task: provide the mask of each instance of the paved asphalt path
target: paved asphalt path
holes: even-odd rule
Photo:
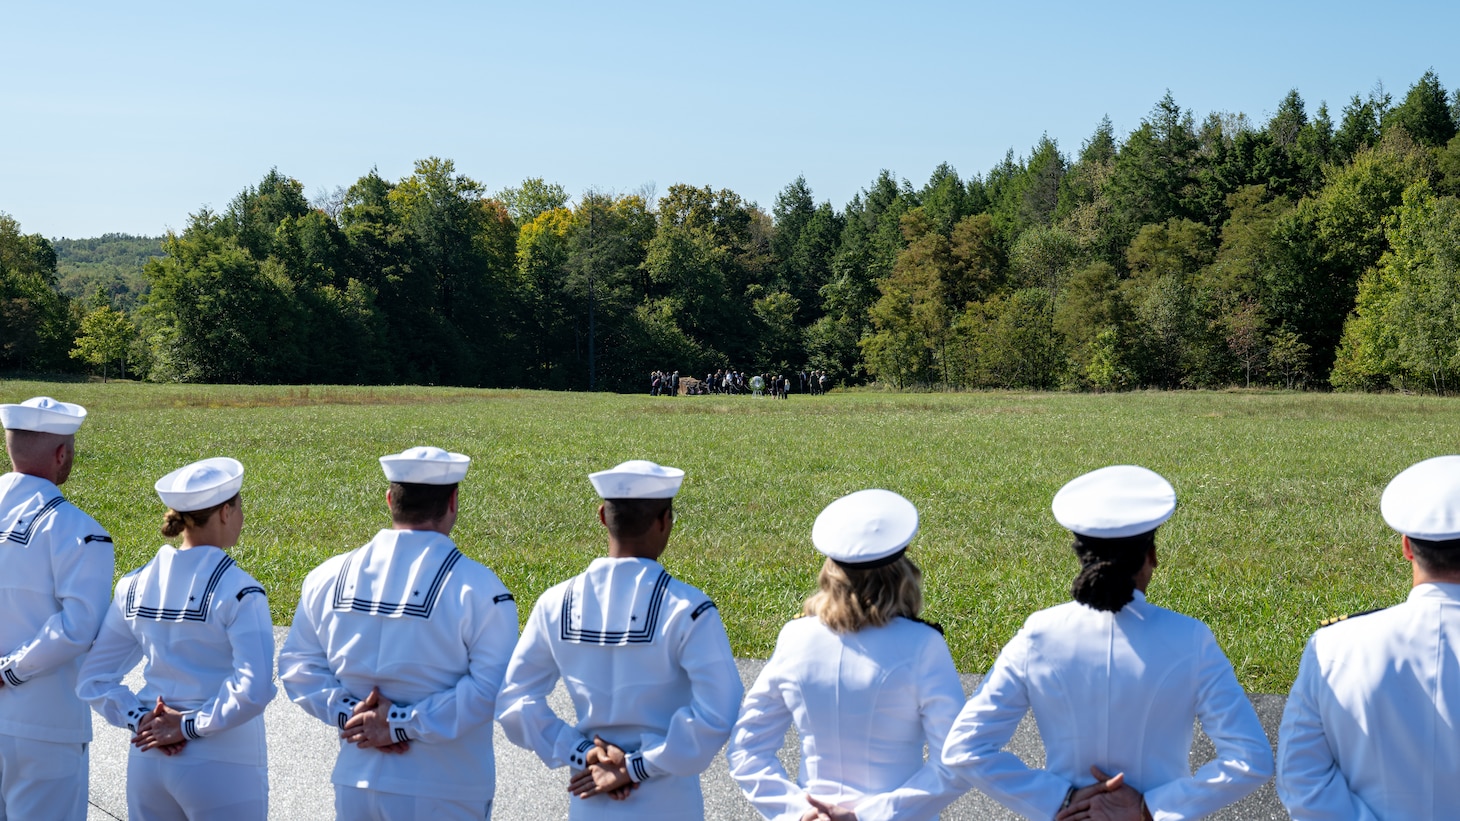
[[[266,711],[270,781],[270,820],[299,821],[333,818],[332,788],[329,779],[338,743],[336,731],[289,702],[281,689]],[[566,792],[566,770],[549,771],[533,754],[508,743],[499,726],[496,732],[497,787],[493,816],[497,821],[531,821],[565,818],[570,798]],[[109,726],[93,713],[95,738],[91,748],[90,803],[88,821],[126,819],[125,780],[128,732]],[[721,754],[702,778],[707,819],[753,820],[758,817],[728,775],[727,766]],[[1211,817],[1225,821],[1288,818],[1270,782],[1246,800]],[[987,821],[1020,818],[977,792],[965,795],[941,815],[947,821]],[[1031,719],[1026,718],[1009,747],[1033,765],[1043,764],[1043,752]],[[1253,700],[1269,739],[1276,739],[1284,697],[1258,694]],[[1198,731],[1191,758],[1194,768],[1214,756],[1212,744]],[[737,664],[748,689],[765,662],[742,659]],[[798,749],[793,730],[782,755],[789,772],[795,773]],[[573,716],[571,703],[561,685],[552,697],[553,706],[563,716]],[[977,686],[980,676],[963,675],[964,688],[969,693]],[[276,627],[276,641],[281,645],[287,628]],[[136,670],[127,682],[135,688],[141,684]]]

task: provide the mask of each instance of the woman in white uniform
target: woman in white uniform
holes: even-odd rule
[[[1145,591],[1156,566],[1155,529],[1173,514],[1177,502],[1173,487],[1156,473],[1140,467],[1114,466],[1092,472],[1067,483],[1053,499],[1054,517],[1075,535],[1074,548],[1083,568],[1072,586],[1073,601],[1033,614],[1002,651],[980,687],[960,712],[943,748],[943,763],[1010,809],[1032,819],[1140,818],[1195,819],[1235,802],[1260,787],[1273,773],[1271,748],[1251,704],[1209,628],[1200,621],[1146,602]],[[1033,710],[1046,755],[1045,769],[1032,769],[1005,747],[1026,712]],[[1189,761],[1195,718],[1216,746],[1216,757],[1193,773]]]
[[[811,541],[827,557],[819,575],[819,591],[805,602],[803,616],[784,626],[773,654],[743,703],[727,752],[731,773],[755,808],[767,819],[932,819],[962,791],[947,778],[937,759],[947,732],[965,696],[941,629],[917,619],[922,607],[921,573],[904,552],[918,529],[918,512],[907,499],[887,490],[865,490],[837,499],[817,517]],[[801,740],[801,766],[793,782],[776,756],[793,721]],[[932,756],[924,762],[925,744]]]
[[[211,821],[262,821],[267,817],[268,792],[263,711],[276,692],[272,674],[274,646],[270,613],[264,589],[224,551],[237,543],[243,522],[241,463],[222,457],[195,462],[158,480],[155,490],[168,508],[162,532],[166,537],[183,536],[180,546],[164,545],[151,562],[121,578],[99,635],[80,672],[78,694],[110,723],[134,732],[127,770],[128,814],[132,821],[203,819]],[[135,695],[121,680],[142,659],[144,686]]]

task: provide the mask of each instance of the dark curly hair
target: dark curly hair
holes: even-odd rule
[[[1075,534],[1073,547],[1083,568],[1072,584],[1071,593],[1075,600],[1094,609],[1110,612],[1117,612],[1134,599],[1135,577],[1143,567],[1147,555],[1154,547],[1156,534],[1154,530],[1139,535],[1119,538],[1097,538]]]

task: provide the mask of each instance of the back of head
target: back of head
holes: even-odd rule
[[[818,592],[807,599],[803,606],[803,613],[808,616],[816,616],[830,629],[839,633],[854,633],[864,628],[882,626],[899,616],[916,619],[922,610],[921,571],[905,554],[892,563],[868,569],[847,568],[828,557],[824,562],[818,578]]]
[[[58,464],[56,454],[59,447],[66,446],[74,450],[74,434],[60,434],[28,430],[6,429],[5,434],[6,448],[12,468],[16,472],[48,479],[59,485],[65,478],[61,473],[62,464]]]
[[[1082,570],[1073,582],[1071,592],[1075,601],[1098,610],[1116,612],[1133,600],[1136,587],[1135,577],[1143,567],[1147,556],[1155,544],[1155,530],[1140,535],[1117,538],[1096,538],[1075,534],[1074,549],[1082,565]]]
[[[632,541],[645,535],[656,521],[672,508],[673,498],[660,499],[604,499],[604,521],[611,537],[621,541]]]
[[[1407,538],[1418,569],[1434,581],[1460,581],[1460,455],[1447,455],[1424,460],[1404,470],[1389,483],[1381,498],[1381,513],[1389,526]]]
[[[1417,565],[1426,573],[1437,578],[1453,578],[1460,582],[1460,539],[1450,540],[1428,540],[1409,537],[1409,543]]]
[[[438,522],[447,515],[452,495],[458,488],[457,484],[434,484],[403,482],[391,482],[389,486],[389,505],[393,522],[400,525],[427,524]]]

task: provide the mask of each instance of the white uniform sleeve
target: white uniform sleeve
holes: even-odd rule
[[[318,633],[316,603],[311,601],[311,592],[307,581],[291,627],[278,658],[279,678],[289,698],[311,715],[343,731],[359,700],[350,693],[334,675]]]
[[[859,821],[888,821],[906,817],[932,818],[966,790],[942,764],[941,753],[948,733],[964,702],[962,685],[945,641],[940,635],[924,644],[917,662],[917,671],[919,710],[930,756],[921,768],[895,790],[867,797],[856,804],[854,810]]]
[[[544,606],[540,599],[529,617],[511,658],[497,702],[500,706],[497,717],[507,738],[518,746],[531,750],[551,769],[572,764],[575,769],[583,769],[583,754],[593,743],[559,718],[546,701],[560,676],[560,670],[552,654],[548,636]]]
[[[44,623],[32,638],[15,648],[0,648],[6,655],[0,661],[0,671],[6,686],[18,686],[71,661],[89,649],[95,639],[111,599],[114,553],[111,536],[88,516],[73,507],[62,505],[48,520],[40,536],[51,543],[51,568],[55,585],[55,597],[61,609]]]
[[[1015,754],[1004,749],[1030,705],[1026,684],[1025,666],[1027,662],[1028,640],[1022,629],[1003,649],[979,688],[962,708],[949,732],[942,754],[942,762],[959,780],[973,785],[1007,807],[1029,818],[1053,818],[1071,784],[1048,771],[1031,769]]]
[[[1271,778],[1273,769],[1271,746],[1247,695],[1237,680],[1233,668],[1209,631],[1203,628],[1202,645],[1199,652],[1197,678],[1199,685],[1196,702],[1197,715],[1204,731],[1216,746],[1216,757],[1190,776],[1149,789],[1145,794],[1146,803],[1155,821],[1201,817],[1240,800]]]
[[[497,602],[483,601],[485,612],[463,631],[468,648],[468,670],[451,689],[436,693],[412,705],[394,705],[388,718],[393,737],[398,741],[421,741],[429,743],[453,740],[468,730],[493,721],[498,693],[517,638],[517,612],[513,599],[507,597]]]
[[[143,652],[134,635],[128,628],[119,606],[114,605],[108,611],[100,632],[78,675],[77,696],[91,705],[109,724],[135,732],[139,721],[151,705],[143,705],[132,690],[123,684],[123,678],[142,658]]]
[[[183,717],[183,731],[188,737],[195,739],[217,734],[238,726],[261,714],[276,693],[273,677],[274,644],[271,617],[267,599],[262,589],[255,588],[222,609],[225,614],[231,610],[231,619],[225,622],[226,633],[230,644],[234,673],[224,681],[214,697]]]
[[[1352,791],[1333,754],[1323,723],[1316,691],[1325,685],[1311,638],[1302,657],[1299,671],[1285,706],[1279,733],[1277,792],[1283,804],[1295,821],[1323,821],[1329,819],[1373,821],[1376,817],[1372,810]]]
[[[663,737],[651,734],[641,736],[641,748],[628,756],[628,770],[635,783],[656,775],[696,776],[703,772],[726,743],[736,719],[744,690],[718,610],[711,605],[697,618],[692,618],[680,641],[678,649],[680,665],[689,677],[691,702],[675,712]]]
[[[730,773],[753,806],[764,818],[779,821],[797,821],[810,806],[804,798],[805,791],[789,777],[777,754],[784,745],[786,732],[794,717],[781,694],[782,675],[780,669],[783,651],[778,642],[776,650],[745,697],[726,754]]]

